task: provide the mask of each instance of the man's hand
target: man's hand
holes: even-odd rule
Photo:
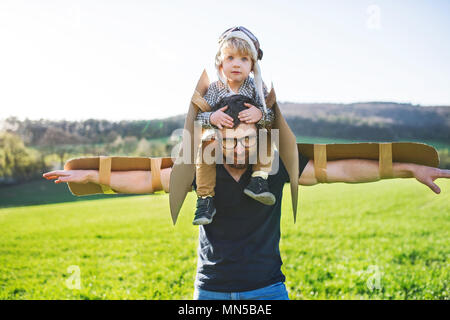
[[[348,183],[359,183],[374,182],[380,180],[379,169],[379,162],[375,160],[355,159],[345,159],[341,160],[327,161],[327,183],[341,182]],[[442,169],[421,165],[410,163],[393,162],[393,174],[392,178],[413,178],[429,187],[434,193],[438,194],[442,191],[433,181],[439,178],[450,178],[450,170]],[[299,185],[314,185],[319,183],[315,174],[314,161],[310,159],[299,179]]]
[[[134,171],[112,171],[111,173],[109,186],[117,193],[132,194],[146,194],[158,191],[153,189],[151,172],[146,170],[136,170]],[[99,184],[99,170],[55,170],[43,174],[43,177],[48,180],[52,180],[56,179],[54,183],[64,183],[71,182],[84,184],[89,183]],[[168,193],[172,167],[167,168],[161,169],[161,182],[163,189]]]
[[[229,106],[224,106],[211,114],[210,119],[210,123],[214,125],[220,129],[223,129],[223,126],[230,127],[228,128],[233,128],[233,118],[230,116],[224,113],[224,112],[228,107]]]
[[[90,182],[92,176],[93,170],[54,170],[56,171],[51,171],[43,174],[43,177],[48,180],[57,179],[53,182],[57,183],[66,182],[71,182],[85,184]]]
[[[438,178],[450,178],[450,170],[442,169],[431,167],[420,165],[414,165],[412,171],[415,178],[420,182],[428,186],[431,190],[437,194],[441,193],[441,189],[433,182]]]
[[[250,123],[256,123],[261,119],[263,115],[261,110],[251,104],[247,103],[244,103],[244,105],[249,108],[246,110],[241,111],[238,116],[241,122],[252,124]]]

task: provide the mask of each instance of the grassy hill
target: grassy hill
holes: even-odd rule
[[[10,186],[4,186],[0,187],[0,208],[5,207],[25,206],[55,203],[70,202],[76,202],[90,200],[97,200],[105,198],[110,199],[113,197],[127,197],[131,195],[124,195],[126,194],[105,195],[101,194],[78,197],[71,194],[66,184],[59,185],[41,178],[41,179]]]
[[[199,229],[190,224],[195,204],[194,194],[190,192],[175,228],[170,219],[167,194],[146,195],[0,209],[0,299],[192,299]],[[449,237],[450,223],[450,182],[444,179],[436,180],[443,192],[438,196],[413,179],[397,179],[365,184],[326,184],[309,187],[300,187],[299,196],[300,205],[298,221],[294,226],[290,205],[289,187],[285,186],[282,220],[282,237],[280,247],[284,263],[282,269],[287,279],[286,285],[291,299],[450,299]],[[78,266],[80,273],[81,289],[68,288],[66,281],[72,279],[69,266]]]

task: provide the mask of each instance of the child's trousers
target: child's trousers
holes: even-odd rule
[[[216,182],[216,163],[209,164],[205,162],[205,148],[214,141],[202,141],[202,145],[197,155],[196,160],[196,183],[197,187],[196,191],[198,197],[214,196],[215,194],[214,190]],[[211,156],[215,156],[215,152],[213,150]],[[203,157],[200,156],[203,155]]]

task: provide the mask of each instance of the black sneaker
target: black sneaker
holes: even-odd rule
[[[213,197],[210,196],[205,198],[199,197],[198,196],[195,215],[194,219],[192,223],[194,225],[204,225],[212,223],[213,217],[216,213],[216,209],[214,205]]]
[[[263,179],[262,177],[251,177],[250,183],[248,185],[244,190],[244,193],[255,200],[260,202],[266,205],[273,205],[276,201],[275,197],[269,190],[267,179]]]

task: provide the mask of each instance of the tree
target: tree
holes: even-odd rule
[[[45,150],[48,154],[55,153],[57,154],[60,160],[60,165],[62,169],[64,165],[64,158],[66,154],[74,150],[74,147],[78,144],[85,142],[85,139],[77,134],[72,134],[67,132],[60,128],[56,127],[48,127],[45,133],[39,141],[39,145],[43,146],[42,150]]]
[[[149,155],[151,148],[152,147],[150,142],[146,139],[145,138],[141,138],[138,143],[137,146],[135,153],[136,156],[149,157]]]
[[[4,182],[4,180],[10,180],[17,181],[30,179],[46,169],[39,152],[31,149],[26,148],[20,137],[14,134],[7,132],[2,132],[0,135],[0,176]]]

